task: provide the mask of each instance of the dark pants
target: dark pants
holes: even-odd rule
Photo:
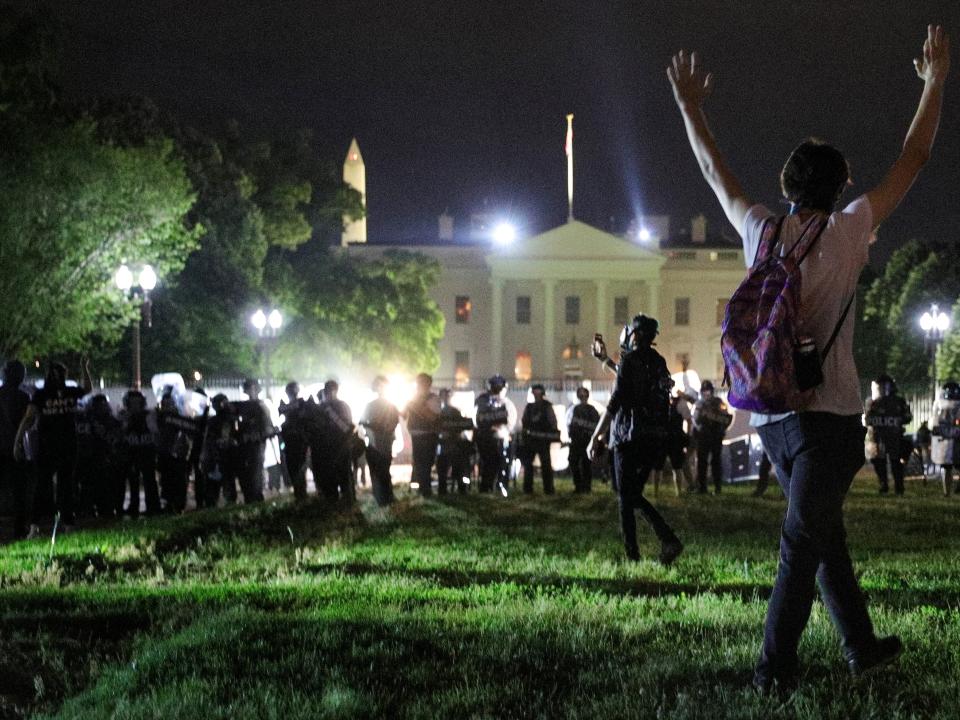
[[[45,510],[55,508],[60,515],[60,522],[67,524],[75,523],[76,501],[76,477],[77,455],[75,450],[65,449],[52,449],[48,452],[41,450],[39,465],[39,479],[37,491],[37,499],[39,507]]]
[[[523,492],[528,494],[533,492],[534,459],[539,457],[542,476],[544,493],[549,495],[554,493],[554,481],[552,463],[550,453],[550,443],[542,442],[528,442],[527,446],[523,448]]]
[[[768,455],[765,450],[762,455],[760,464],[758,470],[758,479],[757,484],[753,492],[753,496],[758,497],[762,496],[766,491],[769,486],[770,475],[772,468],[772,464]]]
[[[571,470],[575,492],[586,493],[591,492],[592,486],[592,463],[587,454],[587,443],[571,442],[569,449],[568,462]]]
[[[781,531],[779,568],[767,611],[763,648],[756,671],[770,677],[789,675],[796,671],[798,642],[809,618],[818,582],[822,600],[839,632],[847,653],[870,649],[875,638],[865,602],[857,581],[847,547],[842,508],[845,496],[856,473],[863,464],[864,429],[859,415],[841,416],[827,413],[809,412],[792,415],[779,422],[760,427],[759,432],[764,446],[777,470],[777,476],[787,500],[787,508]]]
[[[417,433],[412,435],[412,466],[411,483],[417,483],[419,494],[424,495],[431,495],[431,472],[438,442],[438,435],[434,433]]]
[[[617,446],[613,451],[614,463],[614,479],[618,491],[621,527],[627,557],[635,558],[639,555],[636,531],[635,509],[641,512],[661,543],[676,540],[676,535],[656,509],[643,495],[644,486],[659,452],[653,443],[631,443]]]
[[[478,432],[477,443],[479,466],[479,492],[492,492],[499,484],[505,490],[508,484],[509,476],[509,458],[508,453],[509,447],[506,442],[502,440],[492,433],[484,433]]]
[[[129,503],[125,512],[133,516],[140,515],[140,506],[141,478],[146,502],[146,512],[151,515],[160,511],[160,500],[156,476],[156,455],[152,451],[132,455],[126,465],[125,479],[129,487]]]
[[[161,493],[167,504],[167,511],[182,512],[186,505],[189,464],[188,460],[161,454],[157,460],[157,468],[159,472]]]
[[[880,493],[885,493],[889,491],[887,465],[888,458],[894,479],[895,494],[902,495],[904,491],[904,484],[905,468],[900,456],[899,445],[887,444],[880,444],[880,455],[871,462],[878,476]]]
[[[707,486],[706,479],[708,466],[709,466],[716,492],[720,492],[722,488],[722,436],[700,434],[696,440],[697,463],[697,483],[699,492],[706,492]]]
[[[306,479],[307,445],[298,439],[284,440],[284,463],[286,467],[290,482],[294,490],[294,494],[297,499],[306,499]]]
[[[371,487],[374,498],[379,506],[386,506],[393,502],[394,496],[392,486],[391,473],[392,455],[382,452],[369,445],[366,451],[367,463],[370,471]]]
[[[32,462],[17,462],[12,456],[0,456],[0,485],[7,485],[11,486],[14,509],[14,538],[23,538],[27,533],[34,517],[34,499],[36,484],[36,469]]]
[[[315,483],[319,495],[329,502],[335,502],[341,497],[352,501],[354,494],[354,479],[352,463],[348,447],[345,440],[336,445],[319,444],[311,447],[311,461]]]
[[[238,448],[239,460],[238,476],[240,487],[245,503],[263,502],[264,498],[264,483],[263,479],[264,471],[265,446],[264,442],[252,442],[242,445]]]
[[[451,492],[455,489],[462,494],[468,489],[463,479],[469,478],[471,473],[470,464],[470,451],[464,442],[454,440],[445,445],[442,445],[436,459],[436,468],[438,479],[438,489],[441,493],[445,491],[449,479]]]

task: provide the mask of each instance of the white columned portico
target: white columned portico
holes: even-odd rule
[[[498,277],[492,277],[490,280],[492,292],[491,303],[491,341],[492,373],[502,373],[503,345],[502,320],[503,316],[502,299],[504,280]]]
[[[609,284],[606,279],[602,279],[595,282],[596,288],[596,319],[595,332],[606,334],[608,328],[610,317],[608,310],[608,288]]]
[[[553,279],[542,280],[544,289],[544,363],[543,372],[538,374],[545,378],[555,378],[555,299],[554,294],[556,281]]]
[[[659,279],[649,278],[646,282],[648,293],[648,307],[647,314],[662,322],[663,320],[660,316],[659,297],[660,299],[660,283]]]

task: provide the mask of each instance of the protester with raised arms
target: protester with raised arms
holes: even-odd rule
[[[873,232],[898,206],[929,157],[939,122],[944,82],[949,70],[949,40],[942,28],[929,26],[921,58],[913,61],[924,88],[901,153],[879,185],[840,210],[835,208],[850,179],[846,159],[837,149],[816,140],[803,141],[791,154],[781,172],[781,188],[792,209],[789,215],[778,219],[773,212],[750,201],[726,163],[711,132],[702,105],[713,87],[712,75],[703,73],[697,54],[677,53],[667,71],[691,146],[705,178],[743,241],[745,256],[753,266],[743,288],[757,272],[780,268],[781,279],[802,277],[797,320],[805,342],[796,346],[797,366],[806,370],[801,374],[755,378],[757,394],[743,393],[741,405],[733,401],[750,377],[724,352],[732,380],[730,402],[756,412],[753,418],[788,500],[781,536],[779,568],[768,609],[762,650],[752,684],[763,693],[795,682],[799,674],[798,645],[819,583],[821,596],[841,636],[850,671],[858,676],[895,659],[903,649],[898,637],[876,638],[848,551],[842,511],[844,497],[863,460],[862,408],[853,351],[854,322],[843,320],[851,307],[859,274],[866,263]],[[724,327],[740,324],[732,297]],[[788,405],[777,403],[776,395],[759,392],[778,388],[792,399]],[[757,315],[763,299],[758,296],[751,310]],[[751,369],[763,368],[760,360]]]

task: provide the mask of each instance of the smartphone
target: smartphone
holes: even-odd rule
[[[595,332],[592,347],[592,353],[594,357],[599,358],[603,357],[605,348],[603,339],[602,334]]]

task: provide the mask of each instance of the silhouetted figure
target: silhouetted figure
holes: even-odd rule
[[[682,552],[683,546],[672,529],[643,494],[644,486],[666,440],[669,409],[669,391],[672,383],[663,358],[651,346],[658,332],[657,320],[641,314],[636,316],[624,329],[621,339],[621,356],[614,387],[607,408],[591,438],[590,453],[594,454],[598,440],[610,430],[610,443],[614,456],[614,480],[619,498],[621,527],[627,558],[638,561],[640,556],[636,533],[635,510],[640,510],[661,543],[660,562],[668,566]]]
[[[14,509],[14,539],[26,538],[33,528],[34,502],[36,479],[36,470],[30,453],[23,453],[19,459],[15,458],[14,448],[17,440],[18,429],[26,414],[31,397],[21,389],[25,376],[25,366],[17,360],[9,360],[3,368],[3,384],[0,388],[0,485],[12,487]],[[37,432],[34,427],[30,429],[31,434]]]
[[[473,431],[474,427],[472,420],[463,416],[459,409],[450,403],[451,394],[449,389],[443,389],[438,393],[441,406],[439,420],[440,430],[436,466],[439,487],[446,488],[449,480],[451,490],[455,489],[461,493],[466,492],[470,481],[471,473],[471,462],[473,451],[473,441],[467,437],[467,433]]]
[[[600,420],[600,412],[589,402],[590,390],[584,387],[576,389],[577,403],[568,408],[565,419],[568,433],[570,440],[568,461],[571,471],[575,493],[591,493],[593,476],[592,467],[592,461],[587,452],[590,439]]]
[[[709,466],[716,494],[721,493],[723,480],[722,463],[722,445],[726,430],[732,421],[732,417],[723,401],[715,395],[713,384],[709,381],[704,381],[701,386],[700,395],[693,412],[693,425],[697,456],[697,484],[699,493],[707,493],[706,475]]]
[[[544,494],[554,495],[554,480],[551,456],[551,444],[560,440],[556,416],[552,405],[545,397],[545,387],[539,383],[532,386],[533,401],[525,406],[521,422],[522,428],[520,454],[523,470],[523,492],[530,495],[533,491],[534,459],[539,458],[543,483]]]
[[[495,488],[505,497],[508,493],[508,487],[510,464],[510,436],[517,419],[516,408],[506,395],[506,380],[500,375],[495,375],[487,380],[487,391],[478,395],[475,401],[475,411],[474,422],[477,428],[475,435],[479,462],[479,492],[493,492]]]
[[[868,402],[865,416],[866,424],[871,433],[875,448],[875,457],[870,458],[878,477],[880,494],[885,494],[889,491],[887,465],[889,461],[894,480],[894,487],[896,495],[903,495],[905,470],[903,459],[904,427],[912,421],[912,415],[909,405],[897,392],[897,385],[889,374],[882,374],[876,380],[879,393],[879,397]]]
[[[92,390],[88,361],[84,359],[82,369],[82,387],[67,386],[67,369],[62,363],[54,362],[49,364],[43,387],[35,391],[18,431],[16,448],[22,448],[22,437],[37,417],[39,483],[37,500],[40,507],[48,511],[54,506],[59,514],[61,524],[68,528],[75,523],[77,493],[76,482],[77,448],[76,417],[81,408],[80,400]]]
[[[422,496],[431,495],[431,472],[436,453],[438,439],[440,403],[437,395],[431,391],[432,385],[432,377],[424,372],[416,376],[416,392],[414,397],[407,405],[403,413],[412,444],[412,466],[411,485],[415,487]],[[446,492],[445,484],[438,492]]]
[[[396,429],[399,423],[399,413],[396,407],[386,399],[385,395],[388,382],[387,378],[379,376],[373,380],[372,389],[378,396],[365,407],[360,425],[366,429],[367,439],[366,457],[370,473],[372,493],[378,505],[385,506],[393,502],[394,498],[391,476],[392,452]]]
[[[285,386],[286,401],[280,403],[279,412],[284,418],[281,433],[284,460],[296,500],[306,500],[306,470],[309,445],[309,422],[307,401],[299,397],[300,387],[297,382],[290,382]]]

